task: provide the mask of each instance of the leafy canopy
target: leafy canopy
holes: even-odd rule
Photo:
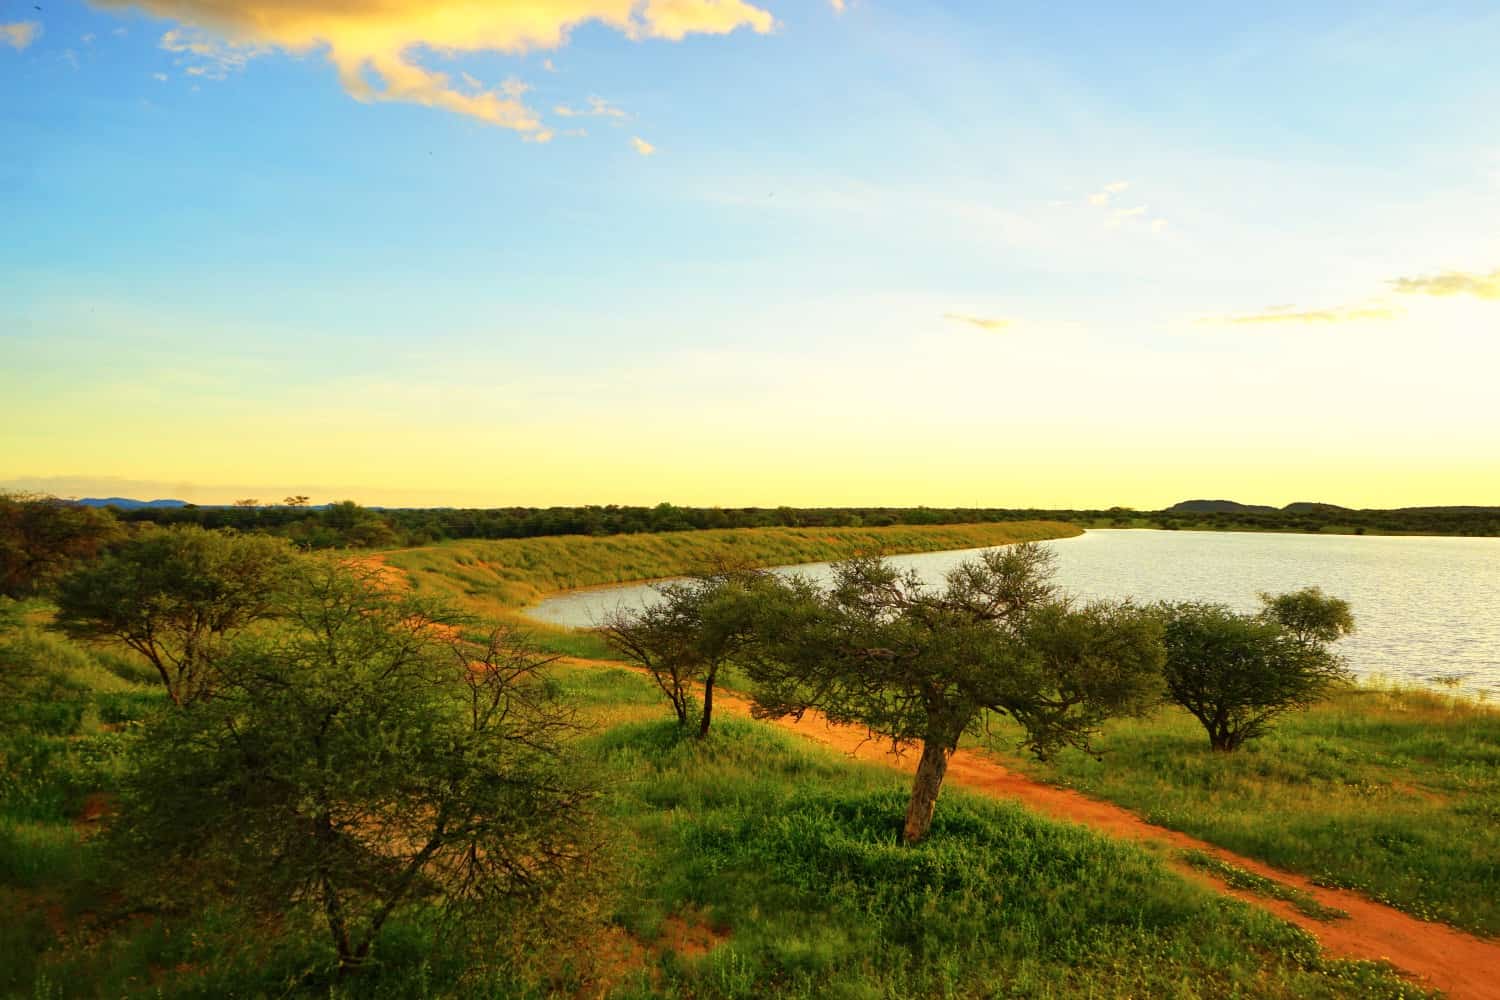
[[[711,726],[714,687],[721,667],[737,657],[756,639],[756,591],[767,582],[766,572],[742,567],[722,567],[656,586],[657,599],[641,609],[619,608],[605,615],[599,629],[605,640],[624,658],[645,668],[672,706],[680,726],[687,727],[697,718],[699,736],[706,736]],[[699,685],[704,695],[700,706],[693,692]]]
[[[1110,715],[1143,710],[1159,700],[1161,655],[1161,624],[1128,604],[1078,604],[1060,596],[1051,582],[1052,556],[1048,549],[1030,543],[989,550],[951,570],[942,589],[929,588],[915,573],[903,573],[880,558],[858,557],[834,565],[832,586],[825,590],[807,579],[793,579],[768,592],[758,624],[760,640],[745,667],[756,684],[758,712],[770,716],[797,715],[814,707],[836,722],[861,724],[898,748],[919,744],[923,747],[905,834],[910,842],[925,834],[949,755],[964,733],[978,731],[987,711],[1013,716],[1025,729],[1024,744],[1044,757],[1067,745],[1088,748],[1090,734]]]
[[[1277,717],[1291,709],[1304,708],[1323,696],[1331,686],[1349,678],[1345,664],[1327,645],[1353,631],[1354,623],[1348,604],[1313,587],[1276,596],[1261,594],[1263,609],[1257,614],[1240,614],[1221,604],[1190,602],[1162,606],[1166,655],[1164,674],[1170,698],[1188,710],[1204,727],[1214,750],[1233,751],[1249,740],[1263,736]]]
[[[276,630],[237,641],[216,696],[158,716],[145,733],[127,787],[117,847],[153,876],[178,871],[172,891],[208,882],[234,885],[244,902],[268,914],[305,904],[323,917],[343,973],[355,972],[369,958],[391,914],[422,901],[458,919],[454,928],[481,934],[506,928],[517,904],[529,908],[528,926],[558,887],[587,868],[593,848],[587,822],[591,793],[570,765],[565,744],[576,724],[540,672],[547,662],[514,634],[499,630],[480,643],[459,638],[460,618],[431,603],[389,590],[376,570],[317,560],[300,567],[288,584]]]
[[[214,663],[228,637],[275,613],[277,599],[292,569],[295,552],[287,541],[263,535],[206,530],[191,525],[139,534],[104,557],[73,570],[58,584],[56,626],[75,638],[117,640],[144,656],[156,669],[172,701],[181,704],[210,694],[218,681]]]

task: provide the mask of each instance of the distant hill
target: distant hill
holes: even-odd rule
[[[1282,511],[1292,514],[1329,513],[1346,512],[1351,510],[1351,508],[1330,504],[1314,502],[1294,502],[1283,507]]]
[[[174,499],[159,499],[144,501],[128,498],[111,497],[107,498],[84,498],[76,501],[79,505],[93,507],[114,507],[124,510],[135,510],[149,508],[180,508],[188,505],[185,501]]]
[[[1248,505],[1228,500],[1209,500],[1199,499],[1180,502],[1166,509],[1170,513],[1279,513],[1277,508],[1264,505]]]

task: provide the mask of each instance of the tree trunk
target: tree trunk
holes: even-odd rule
[[[951,750],[943,738],[929,738],[924,741],[922,753],[915,776],[903,831],[903,840],[908,844],[915,844],[925,837],[930,828],[936,803],[949,760]]]
[[[706,736],[709,732],[713,705],[713,693],[717,667],[711,669],[706,676],[704,684],[704,697],[702,713],[698,735],[700,739]]]

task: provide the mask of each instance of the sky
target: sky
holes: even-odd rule
[[[625,504],[1156,507],[1193,497],[1354,505],[1500,504],[1500,5],[1478,3],[1034,4],[876,0],[98,0],[0,0],[0,488],[215,502],[296,494],[390,505]]]

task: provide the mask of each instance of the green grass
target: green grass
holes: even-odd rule
[[[1107,725],[1099,741],[1103,760],[1070,751],[1045,764],[1006,751],[1015,735],[1002,724],[995,744],[1010,762],[1031,774],[1131,808],[1151,822],[1177,829],[1241,854],[1312,878],[1320,884],[1352,889],[1426,919],[1439,920],[1484,935],[1500,935],[1500,711],[1460,697],[1416,690],[1351,688],[1307,712],[1285,716],[1268,736],[1228,755],[1210,752],[1202,727],[1183,711],[1169,707],[1144,720],[1117,720]]]
[[[1288,902],[1304,915],[1325,922],[1349,918],[1347,911],[1324,905],[1310,894],[1272,879],[1260,875],[1199,850],[1181,851],[1182,859],[1192,867],[1209,873],[1232,888],[1244,890],[1264,897]]]
[[[1040,820],[1014,805],[946,791],[929,840],[912,849],[897,842],[907,781],[883,768],[855,765],[761,724],[723,719],[706,744],[679,738],[674,725],[657,722],[617,726],[593,742],[609,773],[634,776],[612,799],[613,818],[628,832],[635,865],[614,920],[638,940],[651,942],[673,915],[688,914],[720,932],[724,942],[702,958],[663,960],[618,982],[615,996],[747,997],[1398,996],[1417,993],[1373,965],[1326,961],[1307,934],[1260,912],[1187,883],[1147,852],[1077,827]]]
[[[5,732],[4,785],[0,787],[0,997],[248,997],[304,995],[390,997],[893,997],[1089,996],[1400,997],[1420,994],[1376,965],[1326,960],[1304,932],[1182,880],[1153,855],[1077,828],[1036,819],[1015,806],[946,793],[930,840],[913,850],[896,843],[906,779],[884,768],[856,764],[758,723],[721,718],[707,742],[679,738],[649,680],[627,670],[559,665],[554,677],[593,728],[580,745],[584,765],[601,780],[614,876],[593,942],[627,942],[630,959],[591,967],[587,950],[534,950],[532,963],[476,973],[431,915],[417,911],[392,924],[380,943],[377,963],[359,983],[343,987],[330,980],[331,957],[315,912],[292,910],[272,927],[247,923],[231,906],[200,912],[146,909],[117,890],[99,838],[75,821],[86,798],[114,787],[138,717],[162,704],[153,688],[119,686],[94,669],[85,659],[54,658],[107,690],[81,684],[83,709],[59,721],[40,703],[23,705]],[[677,931],[685,926],[716,948],[688,948]]]

